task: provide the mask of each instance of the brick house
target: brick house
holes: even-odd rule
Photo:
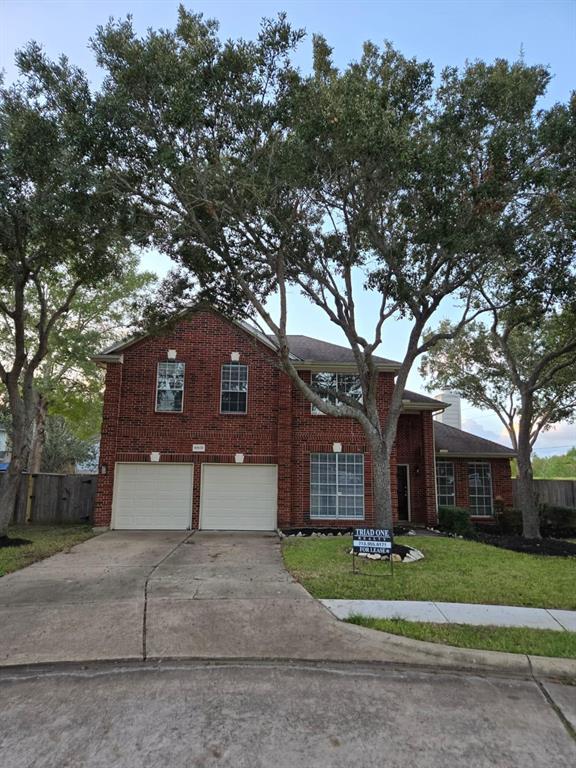
[[[352,419],[331,417],[317,412],[277,367],[274,343],[249,326],[226,319],[211,308],[199,307],[181,316],[168,331],[127,341],[95,357],[107,369],[95,525],[123,529],[260,529],[351,526],[358,522],[373,525],[371,457],[361,427]],[[469,506],[474,514],[491,517],[496,497],[511,505],[510,457],[515,455],[507,448],[435,422],[432,415],[446,406],[431,398],[406,391],[392,463],[394,519],[417,525],[433,525],[437,518],[437,492],[441,503]],[[292,336],[289,341],[294,361],[303,378],[342,388],[353,396],[357,388],[352,350],[304,336]],[[378,357],[379,380],[378,397],[383,413],[387,408],[398,363]]]

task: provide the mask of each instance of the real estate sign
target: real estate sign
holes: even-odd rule
[[[393,541],[393,537],[392,530],[388,529],[370,528],[356,528],[353,532],[353,550],[354,554],[369,554],[390,555],[392,551]]]

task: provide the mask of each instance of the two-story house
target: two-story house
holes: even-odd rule
[[[121,529],[190,529],[265,530],[302,528],[343,527],[374,523],[371,456],[361,427],[352,419],[331,417],[317,412],[278,367],[274,342],[246,325],[228,320],[210,308],[199,307],[181,316],[176,323],[162,334],[139,337],[109,349],[95,358],[107,368],[95,525]],[[511,505],[510,459],[514,454],[508,448],[433,421],[433,413],[446,406],[429,397],[406,391],[391,468],[396,520],[416,525],[433,525],[437,518],[437,504],[465,506],[476,516],[492,517],[496,498]],[[318,380],[352,394],[358,391],[352,350],[305,336],[291,336],[290,346],[296,366],[305,380]],[[387,408],[399,363],[378,357],[379,380],[378,397],[383,414]]]

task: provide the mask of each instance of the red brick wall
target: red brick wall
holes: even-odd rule
[[[123,351],[124,363],[108,363],[100,461],[107,471],[99,476],[95,525],[110,525],[115,462],[148,461],[151,451],[161,452],[161,461],[182,461],[194,463],[193,527],[198,526],[200,499],[200,465],[205,462],[234,462],[234,453],[244,453],[246,463],[278,463],[278,521],[280,527],[352,525],[354,520],[309,520],[310,452],[331,452],[334,441],[341,443],[343,452],[365,453],[365,522],[370,525],[373,521],[371,460],[362,428],[353,420],[311,414],[310,404],[274,364],[274,352],[214,312],[198,311],[180,322],[175,329],[160,336],[147,337]],[[414,466],[413,499],[418,521],[424,522],[435,516],[435,498],[430,496],[429,478],[433,477],[431,417],[427,414],[403,416],[391,468],[393,499],[396,504],[396,455]],[[155,413],[157,363],[167,360],[167,349],[176,349],[178,361],[186,364],[182,413]],[[232,350],[240,353],[240,361],[249,366],[248,414],[220,414],[220,367],[229,361]],[[387,409],[393,385],[393,374],[381,373],[378,393],[379,405],[383,415]],[[205,444],[206,453],[192,453],[194,443]]]

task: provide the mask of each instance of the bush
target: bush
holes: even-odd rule
[[[568,507],[542,504],[540,508],[540,517],[541,533],[546,536],[554,536],[563,537],[575,535],[576,529],[576,510]]]
[[[469,535],[473,533],[473,527],[471,523],[469,510],[457,507],[449,507],[441,506],[438,510],[438,525],[439,529],[445,532],[452,533],[459,535]]]
[[[521,535],[523,530],[522,515],[521,511],[515,508],[507,507],[497,512],[496,519],[499,530],[500,533],[504,535]]]

